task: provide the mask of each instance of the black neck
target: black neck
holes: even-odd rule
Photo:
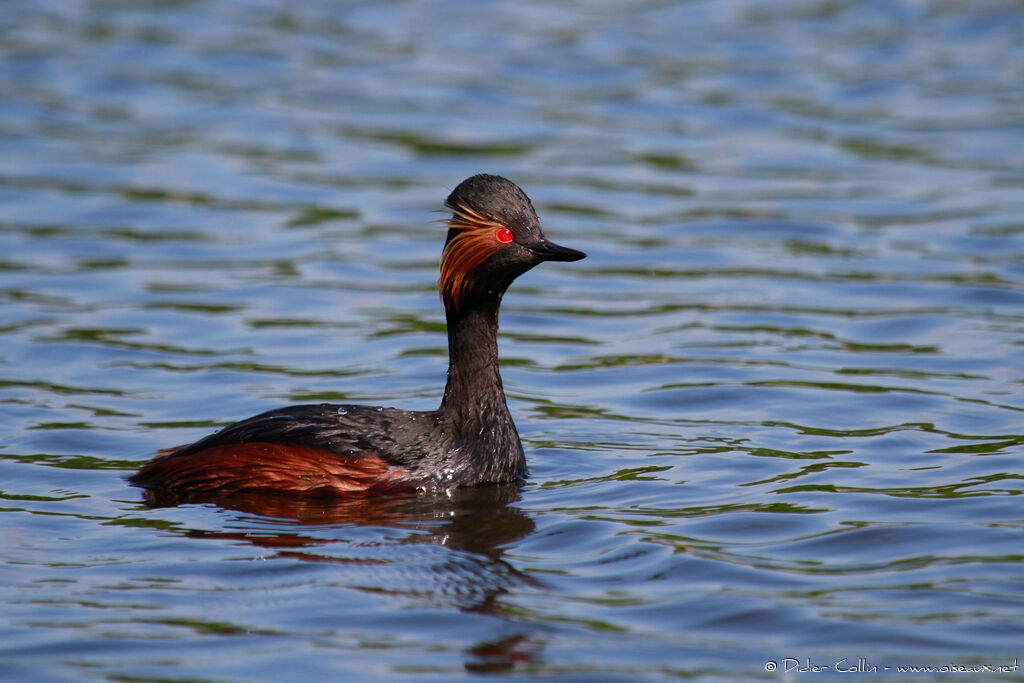
[[[499,371],[497,341],[499,296],[488,296],[474,301],[463,310],[455,310],[446,303],[446,311],[449,348],[449,365],[446,387],[440,410],[450,414],[462,421],[474,422],[483,413],[508,415],[505,397]]]
[[[455,310],[446,303],[450,360],[446,389],[438,413],[451,430],[457,444],[465,449],[464,458],[473,465],[467,471],[465,483],[512,481],[525,475],[526,461],[518,434],[507,405],[499,372],[497,345],[498,314],[500,294],[489,294],[474,300],[465,309]]]

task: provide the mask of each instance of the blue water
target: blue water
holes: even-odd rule
[[[909,680],[898,666],[991,667],[970,680],[1019,680],[1024,666],[1024,132],[1024,16],[1017,2],[702,1],[621,3],[458,2],[11,2],[0,13],[0,671],[2,680],[443,680],[490,675],[561,680],[847,680],[852,666],[861,680]],[[520,279],[504,300],[500,341],[504,381],[532,471],[525,485],[327,505],[281,499],[149,508],[123,478],[158,449],[188,442],[234,420],[289,403],[337,400],[431,410],[439,400],[448,355],[436,287],[443,198],[464,176],[499,172],[525,187],[551,239],[589,253],[581,263],[544,265]],[[941,670],[912,680],[950,680]]]

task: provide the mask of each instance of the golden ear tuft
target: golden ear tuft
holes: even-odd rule
[[[448,228],[458,231],[446,245],[442,255],[440,269],[440,292],[442,300],[455,309],[459,308],[472,273],[503,244],[496,237],[498,230],[508,230],[504,225],[463,204],[452,206],[453,217],[447,221]]]

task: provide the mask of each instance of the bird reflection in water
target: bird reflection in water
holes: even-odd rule
[[[275,551],[264,559],[288,559],[349,565],[403,565],[411,560],[401,547],[431,545],[452,551],[448,561],[430,563],[427,581],[418,581],[415,590],[381,581],[380,585],[366,586],[364,574],[348,588],[414,600],[435,607],[454,607],[463,612],[507,619],[500,611],[501,598],[517,587],[535,586],[538,582],[503,559],[504,549],[533,532],[535,522],[514,504],[520,499],[520,484],[392,496],[321,499],[260,493],[240,494],[224,497],[198,497],[153,490],[145,491],[145,502],[152,507],[166,507],[192,503],[214,504],[225,509],[272,519],[274,529],[261,528],[242,531],[186,530],[189,537],[236,541]],[[543,645],[541,635],[528,626],[509,622],[506,634],[471,644],[465,650],[465,669],[474,672],[502,672],[528,663],[537,657]],[[387,528],[409,532],[386,537],[370,556],[336,551],[347,543],[334,532],[349,526]]]

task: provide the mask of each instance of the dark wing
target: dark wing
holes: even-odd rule
[[[232,424],[213,434],[174,451],[169,457],[187,456],[213,447],[257,442],[290,444],[321,449],[345,456],[358,457],[364,453],[376,455],[393,452],[398,446],[391,432],[394,428],[395,414],[406,414],[401,411],[353,405],[313,404],[292,406],[266,412]]]
[[[142,467],[130,480],[134,484],[153,489],[225,493],[261,490],[307,494],[343,494],[409,487],[419,480],[417,463],[423,456],[422,444],[427,443],[432,414],[347,405],[317,404],[293,406],[267,412],[233,424],[194,443],[160,455]]]

